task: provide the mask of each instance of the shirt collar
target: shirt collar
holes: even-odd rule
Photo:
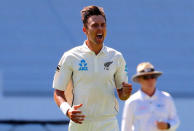
[[[146,94],[140,89],[140,94],[143,99],[156,99],[158,97],[159,93],[157,89],[155,89],[155,91],[153,95],[152,97],[151,95],[151,97]]]
[[[83,47],[83,51],[87,53],[91,53],[94,54],[94,52],[88,48],[87,44],[86,46],[86,42],[85,40],[82,46]],[[100,52],[98,53],[101,54],[107,54],[107,50],[106,45],[105,47],[103,42],[103,46]]]

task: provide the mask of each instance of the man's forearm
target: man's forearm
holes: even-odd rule
[[[55,88],[54,95],[54,100],[58,107],[60,107],[60,106],[62,103],[67,101],[64,94],[64,91],[56,90]]]
[[[71,107],[67,102],[66,97],[65,99],[64,91],[56,90],[54,92],[54,99],[58,107],[60,107],[60,108],[63,113],[63,114],[68,116],[67,111],[68,113],[68,111]]]

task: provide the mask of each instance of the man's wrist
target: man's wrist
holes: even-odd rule
[[[67,102],[63,102],[60,106],[60,108],[64,115],[68,116],[67,111],[68,113],[68,111],[71,107]]]
[[[118,93],[119,92],[122,92],[123,88],[117,88]]]

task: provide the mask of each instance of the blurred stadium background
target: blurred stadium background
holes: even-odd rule
[[[174,97],[181,123],[178,131],[193,131],[194,117],[191,116],[194,114],[194,49],[194,0],[120,0],[104,1],[100,0],[96,1],[86,0],[19,0],[1,0],[0,3],[0,123],[0,131],[44,131],[67,130],[67,125],[60,124],[61,120],[63,122],[67,121],[54,102],[52,96],[53,91],[52,86],[52,80],[58,62],[64,51],[81,44],[86,38],[82,30],[82,24],[80,14],[80,10],[84,7],[90,5],[97,5],[103,7],[107,16],[107,24],[108,32],[105,44],[122,52],[127,62],[128,66],[129,76],[132,76],[136,71],[136,65],[141,62],[145,61],[149,61],[155,65],[156,69],[163,71],[164,75],[158,80],[158,88],[169,92]],[[2,122],[8,120],[23,120],[32,122],[29,124],[17,125],[17,123],[13,124],[3,124]],[[120,125],[123,106],[124,102],[120,101],[120,112],[118,115]],[[138,85],[133,83],[134,92],[139,89]],[[56,125],[57,120],[59,125]]]

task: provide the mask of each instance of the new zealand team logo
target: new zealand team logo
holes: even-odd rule
[[[110,65],[114,62],[112,61],[110,62],[108,62],[104,63],[104,70],[109,70]]]
[[[86,61],[83,59],[82,59],[79,64],[80,68],[79,66],[79,71],[88,71],[88,69]]]

